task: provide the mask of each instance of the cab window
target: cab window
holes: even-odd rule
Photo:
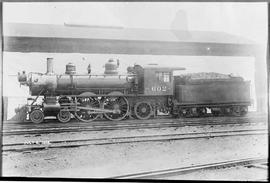
[[[158,81],[165,82],[170,82],[170,72],[156,72],[156,76]]]

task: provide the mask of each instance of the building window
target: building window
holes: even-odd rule
[[[156,72],[156,76],[158,80],[158,81],[165,82],[170,82],[170,72]]]

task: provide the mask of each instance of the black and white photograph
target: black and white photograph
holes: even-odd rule
[[[268,63],[268,3],[264,2],[2,2],[2,61],[1,66],[2,76],[2,150],[1,154],[2,178],[30,178],[45,179],[50,178],[80,180],[109,180],[113,181],[134,180],[140,181],[161,180],[174,180],[257,181],[264,182],[268,181]]]

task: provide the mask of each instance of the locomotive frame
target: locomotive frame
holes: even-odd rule
[[[73,116],[84,122],[89,122],[103,117],[113,121],[117,121],[132,117],[138,119],[145,120],[158,115],[158,113],[169,114],[175,117],[193,117],[206,116],[210,110],[213,116],[226,115],[235,115],[233,116],[245,115],[248,111],[248,105],[250,105],[249,90],[245,97],[237,101],[227,101],[223,103],[219,101],[198,103],[182,101],[181,96],[179,99],[179,87],[184,86],[179,83],[173,75],[173,71],[178,70],[185,70],[181,67],[176,68],[160,67],[154,65],[150,65],[144,68],[139,65],[127,68],[128,73],[123,75],[118,75],[117,69],[119,65],[119,61],[110,60],[105,66],[105,70],[104,74],[98,75],[91,75],[91,71],[84,75],[76,73],[75,65],[70,63],[66,66],[66,74],[62,75],[57,75],[53,73],[52,58],[47,58],[47,74],[35,73],[30,73],[27,77],[24,73],[18,75],[18,79],[21,84],[29,86],[32,95],[36,95],[31,104],[27,106],[30,120],[35,123],[39,123],[43,121],[45,116],[56,116],[60,122],[66,123],[70,121]],[[37,104],[37,100],[40,96],[44,96],[42,104]],[[245,90],[249,89],[249,84],[245,83]],[[239,84],[243,84],[242,80]]]

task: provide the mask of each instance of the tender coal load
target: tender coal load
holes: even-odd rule
[[[199,73],[193,73],[185,74],[178,76],[176,76],[176,84],[200,84],[212,82],[242,82],[244,78],[235,76],[223,74],[212,72],[201,72]]]
[[[246,106],[250,99],[250,85],[249,81],[244,81],[242,77],[236,77],[234,76],[211,72],[210,73],[203,72],[199,73],[184,74],[176,77],[175,82],[175,96],[178,101],[183,105],[189,105],[194,104],[199,105],[206,104],[209,106],[222,106],[222,108],[218,107],[218,112],[221,113],[223,109],[232,111],[232,104],[236,104],[240,105],[241,110],[246,111]],[[212,107],[213,112],[217,107]]]

